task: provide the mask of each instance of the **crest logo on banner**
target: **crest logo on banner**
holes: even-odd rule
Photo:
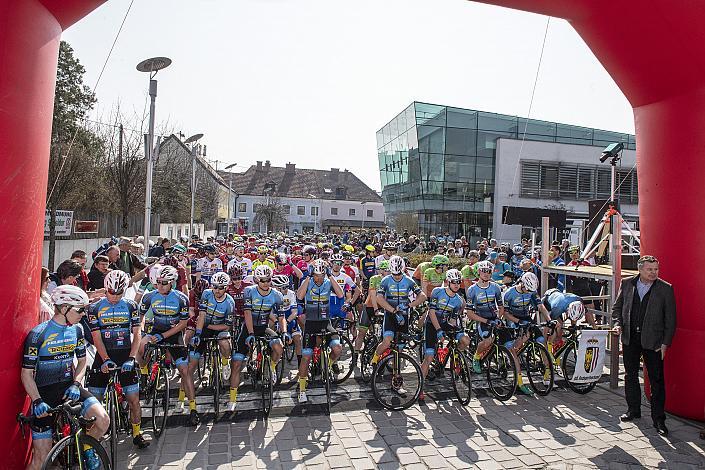
[[[579,338],[576,365],[572,381],[578,383],[590,383],[599,380],[602,375],[606,353],[606,348],[608,333],[606,330],[582,330]]]

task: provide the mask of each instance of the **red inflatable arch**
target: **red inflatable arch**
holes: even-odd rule
[[[667,409],[678,415],[703,419],[705,379],[705,317],[699,300],[700,280],[689,267],[705,267],[705,251],[698,246],[705,241],[705,211],[701,209],[705,196],[705,186],[696,175],[705,174],[705,159],[700,154],[705,148],[705,28],[705,3],[688,0],[655,0],[649,3],[602,0],[488,0],[494,4],[565,18],[572,24],[618,84],[634,108],[636,127],[642,239],[644,250],[662,259],[662,277],[674,283],[678,300],[678,332],[666,359]],[[2,330],[0,349],[8,356],[0,364],[0,386],[4,400],[0,416],[0,428],[10,432],[0,442],[3,467],[19,468],[26,458],[27,442],[23,442],[14,418],[26,399],[19,381],[21,341],[37,319],[41,253],[53,96],[59,42],[62,31],[100,5],[103,0],[0,0],[0,170],[2,265],[7,275],[0,295]],[[678,250],[692,258],[686,265]]]

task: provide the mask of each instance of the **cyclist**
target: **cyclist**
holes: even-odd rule
[[[383,246],[382,253],[375,258],[375,264],[377,268],[380,262],[385,260],[389,260],[391,256],[395,255],[397,249],[396,245],[392,242],[386,242]]]
[[[307,245],[303,247],[302,255],[302,259],[297,263],[297,267],[302,271],[304,278],[309,275],[309,268],[316,254],[316,248],[312,245]]]
[[[244,320],[233,348],[231,365],[232,371],[230,378],[230,393],[228,407],[230,411],[234,411],[236,407],[237,394],[240,381],[240,373],[243,362],[254,345],[255,336],[268,338],[270,347],[272,351],[270,366],[273,382],[276,382],[276,365],[281,357],[283,350],[281,339],[273,337],[271,330],[267,332],[269,321],[278,319],[278,313],[283,303],[283,299],[281,293],[271,287],[273,272],[272,268],[264,263],[254,269],[254,279],[256,284],[246,288],[244,294]]]
[[[344,262],[343,254],[337,253],[332,255],[330,259],[331,267],[331,277],[334,279],[344,292],[344,297],[340,299],[332,291],[330,302],[330,319],[343,319],[353,320],[353,315],[350,306],[355,303],[359,295],[359,290],[353,280],[342,269]]]
[[[199,313],[194,334],[188,343],[191,347],[189,365],[189,370],[192,375],[197,367],[201,356],[205,350],[206,343],[202,339],[217,337],[220,353],[220,363],[223,380],[229,380],[231,372],[229,361],[231,353],[230,340],[230,330],[232,329],[235,306],[234,299],[226,292],[231,281],[229,275],[223,272],[217,272],[211,278],[210,289],[204,290],[199,303]]]
[[[359,270],[363,289],[367,290],[370,279],[376,274],[375,248],[373,245],[369,244],[365,246],[365,255],[359,259]]]
[[[437,287],[433,289],[429,302],[428,314],[424,326],[424,357],[421,368],[424,379],[427,377],[430,366],[436,353],[437,342],[443,338],[447,332],[453,333],[458,344],[458,349],[463,352],[468,346],[471,340],[464,331],[456,331],[462,327],[461,318],[465,311],[465,302],[459,294],[461,288],[462,278],[460,271],[456,269],[449,269],[446,273],[446,279],[447,287]],[[424,400],[425,395],[422,389],[419,400]]]
[[[223,265],[221,260],[217,256],[217,251],[214,245],[208,244],[203,247],[204,254],[206,255],[199,259],[197,263],[196,274],[196,279],[204,279],[210,281],[211,276],[216,273],[223,271]]]
[[[416,283],[417,285],[422,286],[423,280],[423,275],[426,269],[431,268],[431,261],[426,261],[418,264],[413,273],[412,274],[412,278]]]
[[[539,283],[537,276],[531,272],[525,272],[520,278],[518,283],[504,292],[503,301],[505,308],[505,317],[508,321],[510,327],[515,328],[537,323],[532,316],[532,313],[538,310],[539,304],[539,300],[536,293]],[[512,355],[516,366],[516,371],[522,371],[517,353],[523,346],[529,335],[528,330],[527,333],[506,344],[505,345]],[[526,395],[530,395],[533,393],[531,389],[523,383],[522,374],[518,373],[518,387],[521,392]],[[545,343],[545,339],[543,335],[537,338],[538,342]],[[547,380],[551,370],[546,369],[544,380]],[[550,363],[545,365],[550,368]]]
[[[54,307],[54,314],[51,319],[38,325],[30,331],[25,340],[22,361],[21,380],[26,392],[32,401],[32,413],[36,418],[32,432],[33,457],[28,469],[40,469],[52,446],[52,430],[54,421],[47,413],[50,408],[58,406],[65,400],[82,402],[82,416],[97,418],[87,433],[99,441],[109,427],[109,418],[104,408],[92,394],[81,386],[86,369],[86,349],[83,331],[79,324],[89,303],[88,295],[77,286],[67,285],[60,285],[52,292],[51,297]],[[101,463],[94,449],[90,448],[84,451],[88,470],[98,469]],[[74,367],[74,356],[78,362]]]
[[[584,316],[587,318],[585,306],[581,298],[574,294],[561,292],[557,289],[550,289],[545,292],[540,304],[539,308],[544,310],[542,313],[557,321],[555,332],[549,336],[549,342],[548,347],[550,354],[559,349],[562,342],[562,327],[565,319],[569,319],[574,325]],[[593,329],[595,325],[594,315],[590,314],[588,322]]]
[[[520,266],[523,259],[525,259],[524,250],[523,246],[519,244],[515,244],[512,248],[513,255],[510,260],[510,265],[512,270],[516,273],[517,277],[521,276],[523,273]]]
[[[492,280],[496,282],[502,282],[504,275],[504,273],[511,270],[510,264],[506,262],[507,257],[506,253],[493,251],[489,254],[490,261],[494,262],[493,274],[492,275]]]
[[[365,304],[358,323],[358,329],[354,347],[355,351],[359,353],[362,348],[365,336],[371,324],[375,314],[379,309],[376,298],[377,290],[383,278],[389,274],[389,261],[382,261],[379,267],[379,274],[373,275],[369,280],[367,295],[365,300]]]
[[[278,314],[279,317],[283,317],[286,323],[286,328],[279,331],[282,337],[284,336],[287,344],[293,341],[295,346],[295,353],[298,360],[297,365],[301,360],[301,352],[302,346],[301,329],[298,320],[298,303],[296,297],[296,293],[290,289],[290,277],[281,275],[274,275],[272,281],[272,286],[282,294],[283,302]]]
[[[257,267],[262,265],[267,266],[274,270],[276,267],[274,263],[268,256],[270,252],[269,248],[265,245],[260,245],[257,249],[257,258],[253,261],[252,265],[252,269],[256,270]]]
[[[103,281],[107,295],[89,306],[87,315],[96,352],[87,388],[101,403],[109,380],[110,370],[120,367],[119,382],[129,406],[134,445],[141,449],[148,447],[150,442],[144,439],[140,429],[141,421],[141,409],[139,401],[139,382],[135,367],[135,361],[138,351],[141,334],[140,314],[136,302],[122,297],[130,282],[129,274],[119,270],[113,270],[108,273]],[[131,341],[131,334],[135,340]]]
[[[470,250],[467,255],[468,263],[462,267],[461,272],[463,280],[463,291],[466,292],[469,287],[476,282],[479,277],[477,270],[477,268],[479,261],[479,252],[476,250]]]
[[[340,300],[344,297],[343,291],[338,283],[332,276],[329,269],[323,260],[318,259],[311,266],[311,275],[305,278],[297,291],[297,299],[304,302],[304,339],[302,353],[302,359],[299,366],[299,392],[298,399],[299,403],[307,402],[306,388],[308,377],[308,369],[317,338],[311,335],[325,331],[335,333],[335,329],[330,324],[330,301],[332,293]],[[338,335],[332,335],[328,346],[331,351],[330,358],[333,365],[343,351]]]
[[[490,333],[489,326],[499,324],[499,318],[504,318],[504,308],[500,286],[491,281],[493,266],[489,261],[481,261],[478,265],[479,280],[467,289],[466,298],[470,319],[477,322],[477,329],[481,340],[473,357],[472,367],[475,373],[481,373],[480,360],[492,345],[494,339]]]
[[[173,283],[177,280],[178,276],[176,269],[171,266],[163,266],[155,276],[156,284],[156,290],[147,293],[142,299],[140,306],[140,314],[144,316],[151,308],[153,316],[152,324],[148,328],[147,334],[141,342],[137,359],[141,366],[141,372],[147,375],[147,366],[144,359],[144,352],[148,343],[163,345],[167,347],[167,356],[173,360],[178,370],[185,393],[189,401],[190,417],[190,424],[195,427],[200,421],[196,409],[194,384],[191,376],[188,372],[188,352],[183,339],[183,331],[187,328],[189,307],[188,298],[181,292],[173,289]]]
[[[227,273],[230,273],[232,267],[236,265],[240,267],[244,277],[248,275],[252,269],[252,261],[244,256],[244,245],[240,244],[236,244],[234,248],[234,257],[230,260],[226,266]]]
[[[230,241],[225,243],[225,247],[222,254],[220,256],[221,261],[223,266],[227,271],[227,267],[231,260],[235,258],[234,251],[234,243]]]
[[[426,269],[423,274],[422,281],[422,288],[425,295],[430,298],[433,289],[442,286],[445,279],[445,273],[449,263],[448,257],[444,255],[434,255],[431,261],[431,267]]]
[[[209,282],[204,279],[200,279],[195,282],[193,288],[189,290],[189,317],[186,328],[184,331],[184,344],[189,345],[192,338],[194,336],[200,311],[199,308],[202,294],[210,286]],[[177,412],[181,413],[183,410],[186,397],[183,385],[180,385],[177,403]],[[196,368],[191,367],[191,363],[189,361],[189,372],[192,376]]]
[[[359,283],[360,273],[359,269],[356,265],[353,252],[353,247],[347,244],[342,252],[342,254],[344,263],[343,268],[344,271],[354,282]]]
[[[293,287],[294,276],[299,280],[302,278],[303,274],[300,269],[292,264],[288,255],[284,253],[278,253],[275,257],[275,262],[276,266],[274,269],[274,275],[285,275],[289,279],[290,287]]]
[[[377,304],[385,310],[382,331],[382,340],[378,346],[371,362],[375,365],[379,360],[381,354],[388,349],[397,332],[408,333],[409,309],[418,306],[426,300],[426,296],[411,278],[405,274],[406,265],[402,258],[396,255],[389,258],[389,265],[390,275],[383,278],[377,291]],[[409,302],[409,294],[417,295],[413,301]]]

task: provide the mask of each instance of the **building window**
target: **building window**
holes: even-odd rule
[[[290,205],[282,205],[284,214],[288,214],[287,215],[291,213],[291,210]]]
[[[253,203],[253,212],[256,213],[257,213],[262,206],[262,204],[255,203],[254,205]]]
[[[318,209],[320,209],[316,206],[312,206],[310,209],[310,215],[315,216],[319,215],[318,214]]]
[[[334,207],[331,207],[330,210],[330,214],[333,215],[338,215],[338,208]]]
[[[346,199],[347,189],[348,188],[343,187],[339,187],[337,188],[336,189],[336,199],[340,199],[342,200]]]
[[[297,215],[305,215],[305,206],[297,206]]]
[[[370,218],[374,216],[374,211],[370,209],[368,209],[367,212],[367,217],[371,217]]]
[[[350,210],[349,208],[349,216],[355,216],[356,212],[356,210],[351,208]]]
[[[239,212],[243,213],[247,211],[247,204],[242,202],[238,204],[238,212]]]

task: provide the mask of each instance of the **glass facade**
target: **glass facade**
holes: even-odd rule
[[[419,231],[425,235],[449,232],[453,236],[465,235],[472,239],[491,235],[494,188],[496,141],[501,137],[520,139],[530,140],[604,147],[614,142],[624,142],[627,149],[635,149],[635,139],[633,135],[530,119],[466,109],[414,102],[385,126],[377,132],[378,160],[385,211],[390,216],[410,212],[419,215]]]

